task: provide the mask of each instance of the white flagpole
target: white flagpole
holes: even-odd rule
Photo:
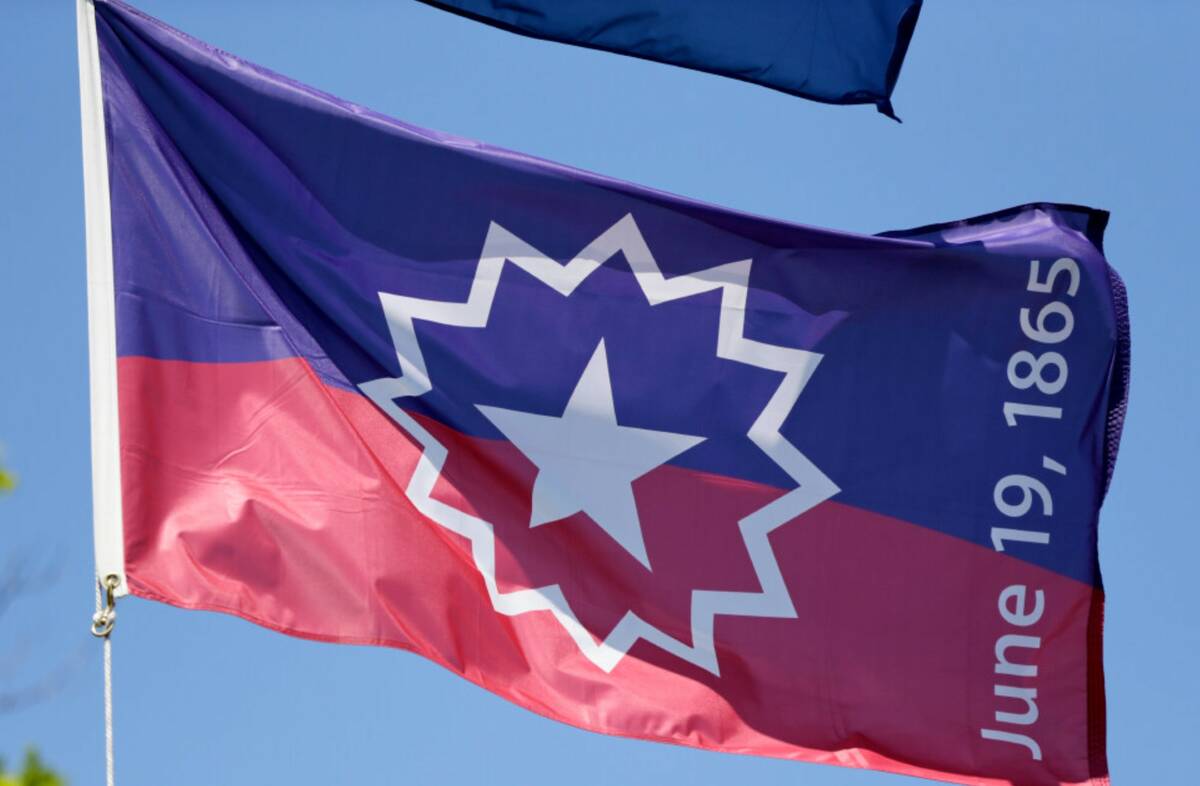
[[[115,596],[127,593],[124,565],[117,387],[116,335],[111,216],[104,112],[95,10],[92,0],[76,0],[85,205],[88,306],[94,549],[98,582],[115,575],[118,580]]]
[[[103,99],[95,11],[93,0],[76,0],[85,207],[93,504],[93,527],[96,571],[96,615],[93,619],[92,632],[103,637],[106,785],[115,786],[112,710],[112,647],[110,635],[115,617],[114,598],[128,591],[125,583],[120,466],[115,311],[111,214]],[[103,607],[98,590],[104,585],[108,602]]]

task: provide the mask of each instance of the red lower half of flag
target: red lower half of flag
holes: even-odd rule
[[[419,512],[406,492],[423,449],[361,394],[322,383],[302,359],[214,365],[129,357],[119,360],[126,575],[133,594],[183,607],[224,611],[292,635],[326,641],[384,645],[411,650],[528,709],[589,730],[711,749],[890,771],[979,786],[1106,783],[1100,635],[1101,590],[1026,562],[910,522],[829,500],[772,532],[769,540],[794,608],[788,616],[717,615],[710,621],[718,669],[707,669],[644,638],[635,640],[610,669],[596,665],[554,613],[498,611],[483,575],[478,545]],[[737,520],[783,494],[781,489],[667,465],[638,480],[634,487],[654,570],[639,564],[581,514],[549,526],[529,527],[529,491],[536,472],[507,442],[467,436],[429,417],[413,415],[447,450],[433,499],[492,523],[495,594],[556,585],[586,633],[600,642],[630,613],[685,647],[693,645],[695,591],[758,592],[755,569],[738,535]]]

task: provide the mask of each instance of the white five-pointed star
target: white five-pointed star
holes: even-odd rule
[[[531,528],[556,521],[582,511],[648,569],[651,569],[631,485],[633,481],[704,440],[695,436],[623,426],[617,422],[605,347],[602,339],[577,383],[561,418],[481,405],[476,406],[538,469],[532,496]]]

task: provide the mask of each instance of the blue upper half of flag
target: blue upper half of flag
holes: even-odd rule
[[[885,114],[892,115],[890,97],[920,10],[921,0],[752,0],[589,0],[566,3],[550,0],[422,0],[431,5],[521,34],[668,63],[752,82],[806,98],[834,104],[875,103]]]
[[[785,384],[784,373],[752,358],[781,348],[810,352],[816,365],[778,423],[778,438],[798,450],[841,489],[835,499],[995,548],[997,527],[1049,533],[1048,542],[1005,540],[1005,552],[1091,584],[1097,582],[1096,525],[1123,415],[1128,353],[1123,290],[1100,250],[1106,213],[1085,208],[1038,204],[955,223],[878,236],[846,234],[749,216],[401,123],[313,90],[202,44],[118,2],[96,3],[108,138],[116,285],[118,355],[228,364],[301,356],[326,384],[353,390],[376,379],[412,376],[415,361],[384,309],[389,297],[436,304],[466,303],[487,294],[485,319],[414,319],[412,327],[430,389],[399,404],[471,436],[504,438],[479,407],[559,415],[601,341],[606,349],[616,416],[623,425],[704,438],[670,463],[731,478],[787,487],[793,480],[750,434]],[[656,298],[639,244],[653,255],[655,276],[704,283],[686,297]],[[590,267],[568,287],[556,285],[555,268],[578,270],[580,258]],[[736,324],[749,351],[730,352],[725,324]],[[1030,477],[1052,495],[1051,515],[1033,488]],[[493,269],[483,265],[490,253],[513,261]],[[617,227],[623,242],[595,249]]]

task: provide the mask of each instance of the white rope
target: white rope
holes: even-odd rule
[[[105,730],[106,776],[106,786],[114,786],[115,781],[114,774],[113,716],[112,709],[112,645],[110,637],[106,637],[103,642],[104,658],[104,700]]]
[[[106,767],[106,786],[114,786],[115,781],[114,772],[114,762],[112,692],[112,647],[110,635],[105,635],[103,639],[104,707],[105,745]],[[97,618],[103,610],[99,582],[95,582],[95,603]]]

